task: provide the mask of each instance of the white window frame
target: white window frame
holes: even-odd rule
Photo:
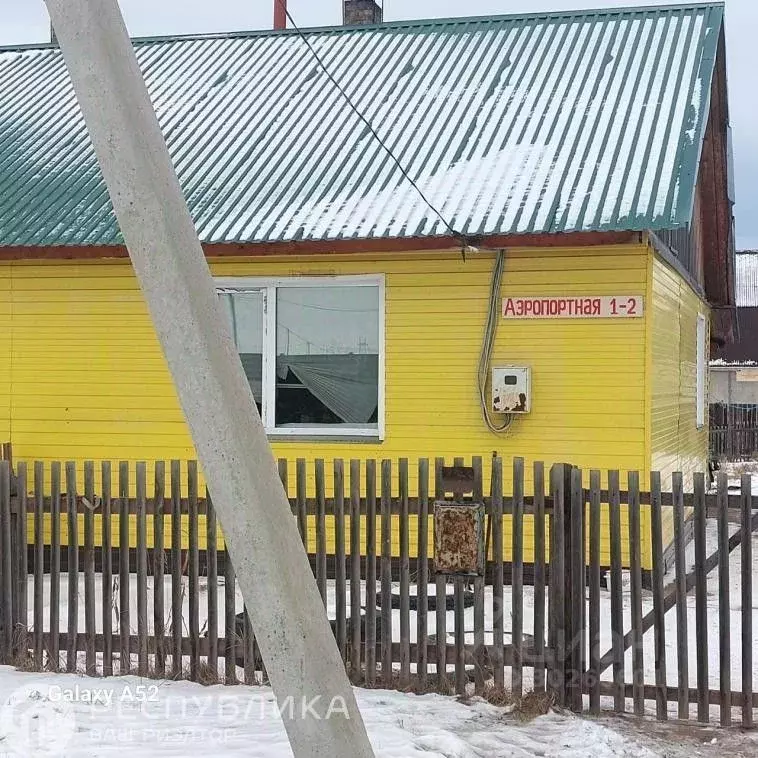
[[[229,293],[259,291],[263,294],[264,321],[263,332],[263,380],[262,415],[267,435],[277,439],[310,438],[330,439],[339,438],[368,438],[383,441],[385,436],[385,277],[382,273],[369,275],[294,277],[215,277],[214,282],[217,290]],[[276,327],[277,289],[281,287],[294,288],[341,287],[358,287],[362,286],[379,288],[379,360],[377,426],[373,428],[345,425],[335,425],[331,427],[275,427],[276,380]]]
[[[702,314],[698,314],[697,319],[696,336],[696,424],[698,429],[702,429],[705,425],[706,388],[708,364],[707,355],[707,322],[706,317]]]

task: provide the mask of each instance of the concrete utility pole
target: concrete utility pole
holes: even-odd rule
[[[129,251],[169,367],[223,528],[224,535],[283,716],[294,755],[298,758],[369,758],[373,752],[282,487],[271,450],[215,293],[213,283],[116,0],[45,0]]]

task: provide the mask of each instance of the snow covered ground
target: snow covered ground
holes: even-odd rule
[[[284,758],[292,756],[271,690],[264,687],[204,687],[186,682],[153,681],[127,677],[102,680],[69,675],[29,674],[0,666],[0,756],[65,756],[69,758],[99,758],[103,756],[245,756],[249,758]],[[570,758],[688,758],[729,754],[734,758],[758,754],[758,737],[714,730],[689,729],[666,724],[665,729],[624,719],[589,720],[555,713],[527,722],[482,701],[467,703],[435,695],[418,696],[386,691],[357,689],[359,705],[378,758],[549,758],[555,756]]]

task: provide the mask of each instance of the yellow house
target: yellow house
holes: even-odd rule
[[[733,231],[722,3],[393,23],[375,26],[258,33],[135,41],[137,53],[258,405],[277,456],[294,459],[504,456],[606,469],[661,471],[667,484],[673,471],[703,471],[707,463],[707,365],[711,344],[732,339]],[[0,138],[3,144],[0,202],[0,437],[11,442],[16,460],[148,460],[193,457],[192,443],[125,249],[58,49],[46,46],[0,51]]]

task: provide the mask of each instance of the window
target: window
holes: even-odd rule
[[[707,360],[707,327],[705,315],[699,314],[697,318],[696,378],[696,420],[697,428],[702,428],[705,424],[706,398],[706,386],[708,361]]]
[[[217,285],[242,363],[267,431],[274,436],[383,436],[383,344],[384,288],[382,279],[374,276],[276,279],[220,279]]]

